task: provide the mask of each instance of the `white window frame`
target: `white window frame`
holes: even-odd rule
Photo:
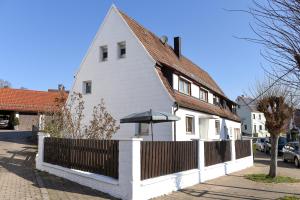
[[[91,94],[92,92],[92,81],[83,81],[83,94]],[[90,90],[88,93],[87,90],[87,84],[90,84]]]
[[[221,121],[219,120],[215,120],[215,131],[216,135],[220,135],[221,131]],[[217,125],[216,127],[218,121],[219,125],[217,129]]]
[[[144,136],[149,135],[150,131],[150,127],[148,123],[138,123],[138,134],[141,135],[146,135]],[[146,128],[146,131],[145,131],[142,126],[146,126],[144,128]]]
[[[199,99],[205,102],[208,102],[208,91],[200,87],[199,90]],[[203,96],[201,93],[205,95],[204,96],[204,99],[200,97]]]
[[[185,124],[186,134],[190,135],[194,135],[195,133],[195,117],[191,115],[186,115],[185,120]],[[188,124],[188,118],[192,119],[192,128],[191,126],[192,130],[191,132],[187,130],[189,129]]]
[[[180,77],[179,76],[178,85],[178,90],[181,94],[182,93],[186,95],[189,95],[190,97],[191,93],[191,83],[188,81]],[[187,86],[188,91],[185,91],[185,86]],[[183,88],[180,87],[182,81],[183,85],[182,86]]]
[[[99,54],[100,59],[99,60],[100,62],[104,62],[108,60],[108,46],[106,45],[101,46],[99,48],[99,50],[100,54],[99,52],[100,56]],[[104,51],[105,49],[107,54],[106,58],[105,59],[103,55]]]
[[[118,45],[118,57],[119,59],[126,58],[127,50],[126,45],[126,41],[121,41],[123,42],[118,42],[117,47]],[[121,51],[124,47],[125,51],[125,54],[121,54]]]

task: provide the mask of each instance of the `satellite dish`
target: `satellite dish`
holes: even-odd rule
[[[162,35],[160,39],[163,44],[166,44],[168,41],[168,37],[165,35],[163,35],[163,37]]]

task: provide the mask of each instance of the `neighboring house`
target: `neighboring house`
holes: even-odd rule
[[[10,119],[10,124],[15,117],[19,119],[19,123],[18,130],[32,130],[32,125],[42,128],[44,121],[44,114],[50,111],[53,111],[53,106],[55,106],[55,99],[58,98],[58,91],[46,92],[48,91],[39,91],[19,89],[5,88],[0,88],[0,116],[5,117]],[[10,125],[11,126],[6,128],[14,128]]]
[[[242,133],[247,136],[256,137],[264,137],[269,136],[269,134],[265,127],[266,120],[264,114],[261,112],[257,111],[256,101],[253,101],[253,99],[249,97],[242,95],[243,96],[238,96],[236,100],[237,104],[238,104],[237,113],[241,119],[242,123]]]
[[[165,37],[160,38],[120,11],[114,6],[112,6],[99,29],[75,77],[74,85],[70,92],[82,92],[85,103],[85,124],[90,120],[93,107],[99,103],[101,98],[104,98],[107,108],[114,118],[118,120],[123,117],[136,112],[146,111],[150,109],[176,114],[182,119],[175,123],[154,124],[154,140],[163,140],[170,141],[175,140],[208,139],[240,138],[240,119],[235,113],[236,103],[227,98],[224,93],[208,73],[181,54],[181,41],[179,37],[174,37],[174,48],[168,45]],[[145,140],[150,140],[148,124],[120,124],[121,128],[114,137],[119,139],[132,137],[137,134],[142,135]]]

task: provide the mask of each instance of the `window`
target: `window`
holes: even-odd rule
[[[244,125],[244,129],[247,130],[247,125]]]
[[[261,114],[259,114],[259,120],[261,120]]]
[[[253,119],[255,119],[255,114],[253,114]]]
[[[126,43],[124,42],[119,42],[118,45],[118,52],[119,58],[125,58],[126,56]]]
[[[220,98],[216,96],[214,96],[213,101],[214,105],[220,105]]]
[[[192,116],[186,116],[186,133],[189,134],[194,134],[194,117]]]
[[[257,133],[257,129],[255,124],[254,127],[254,133]]]
[[[84,81],[83,84],[83,94],[91,94],[92,86],[92,82],[90,81]]]
[[[259,125],[259,130],[262,131],[263,127],[262,129],[262,125]]]
[[[106,61],[108,57],[108,50],[107,46],[101,46],[100,49],[100,61]]]
[[[138,131],[139,135],[149,135],[149,124],[145,123],[139,123],[138,126]]]
[[[216,135],[220,135],[220,120],[215,120],[215,127]]]
[[[200,88],[200,90],[199,94],[200,100],[207,102],[208,100],[208,92],[205,90]]]
[[[190,95],[191,84],[189,82],[182,79],[179,79],[179,92],[186,94],[186,95]]]

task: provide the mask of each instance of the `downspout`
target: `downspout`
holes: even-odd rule
[[[178,112],[179,106],[177,102],[176,103],[175,101],[174,106],[176,106],[175,110],[174,111],[174,115],[176,115],[177,110]],[[176,141],[176,121],[174,121],[174,141]]]

